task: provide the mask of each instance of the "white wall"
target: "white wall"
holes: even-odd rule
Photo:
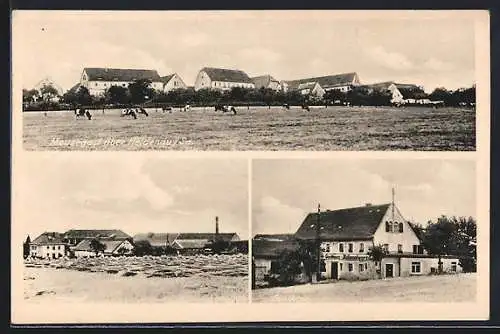
[[[398,244],[402,245],[404,253],[413,253],[413,245],[419,245],[420,241],[408,223],[404,218],[396,207],[394,209],[394,217],[392,217],[392,203],[388,209],[374,235],[374,245],[381,245],[388,244],[390,253],[398,253]],[[403,233],[395,232],[386,232],[385,227],[385,221],[390,221],[398,223],[403,223]]]
[[[48,258],[52,259],[53,257],[57,258],[62,257],[66,255],[65,246],[64,244],[44,245],[32,245],[34,244],[30,245],[30,256]]]
[[[164,92],[168,92],[177,89],[186,89],[187,87],[183,80],[176,74],[174,74],[174,75],[170,80],[169,82],[164,85],[163,90]]]
[[[117,255],[120,254],[120,250],[122,249],[126,249],[128,251],[124,254],[128,254],[132,252],[134,248],[134,247],[129,241],[125,240],[125,241],[121,243],[119,247],[118,247],[113,251],[113,255]]]
[[[194,88],[196,91],[201,89],[210,88],[211,88],[211,80],[208,75],[205,71],[200,71],[197,76],[195,83]]]

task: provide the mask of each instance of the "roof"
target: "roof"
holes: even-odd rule
[[[240,70],[218,68],[204,67],[201,71],[205,71],[212,81],[232,82],[243,83],[253,83],[249,76],[244,72]]]
[[[89,81],[132,81],[142,79],[148,79],[154,81],[159,81],[160,77],[156,70],[134,69],[126,69],[104,68],[84,68],[84,70],[87,74]]]
[[[160,81],[164,83],[168,83],[175,75],[175,73],[165,76],[160,77]]]
[[[76,84],[69,89],[68,92],[77,92],[77,91],[80,87],[81,86],[80,83],[78,83]]]
[[[275,78],[270,75],[261,75],[263,76],[259,76],[253,77],[251,79],[253,83],[254,83],[256,88],[260,88],[262,87],[267,88],[272,81],[277,82],[278,82]]]
[[[73,238],[80,239],[105,238],[124,239],[128,239],[132,237],[120,230],[112,229],[114,230],[77,230],[73,229],[64,233],[64,238],[69,238],[67,239]]]
[[[180,233],[175,240],[215,240],[217,234],[213,233]],[[237,237],[237,233],[219,233],[219,238],[222,240],[227,241],[231,241],[232,238]]]
[[[371,239],[391,204],[384,204],[382,205],[368,205],[360,207],[350,208],[331,211],[328,210],[320,213],[320,225],[322,229],[320,233],[320,239],[335,240]],[[318,213],[309,213],[295,234],[298,239],[314,239],[316,236],[316,225],[318,217]]]
[[[208,240],[206,239],[200,239],[198,240],[175,240],[175,241],[172,245],[174,248],[179,249],[200,249],[205,248],[208,244]]]
[[[282,241],[273,241],[262,239],[258,240],[252,240],[252,255],[257,258],[274,258],[278,257],[282,252],[287,250],[290,251],[294,251],[298,249],[300,245],[299,245],[298,241],[294,240]]]
[[[30,243],[36,245],[55,244],[63,244],[63,237],[62,233],[56,232],[44,232]]]
[[[254,240],[261,240],[280,241],[291,240],[295,239],[295,235],[293,234],[256,234],[253,239]]]
[[[156,247],[163,247],[174,242],[174,241],[178,235],[178,233],[153,233],[149,232],[151,233],[143,233],[134,235],[133,240],[134,242],[143,241],[148,241],[151,246]]]
[[[105,245],[105,248],[104,253],[112,253],[125,241],[123,240],[99,240],[100,243]],[[90,251],[90,252],[94,251],[91,246],[91,240],[87,239],[86,239],[84,240],[83,240],[75,246],[73,250],[76,251]]]
[[[321,87],[325,89],[351,84],[354,80],[357,75],[354,71],[350,73],[346,73],[335,75],[323,76],[296,80],[286,81],[290,89],[297,89],[300,84],[304,83],[313,82],[317,82]]]
[[[365,85],[363,86],[370,88],[380,90],[388,90],[389,86],[394,85],[399,91],[405,99],[412,98],[425,98],[426,95],[423,89],[417,85],[413,84],[404,84],[398,83],[391,81],[383,82],[373,84]]]

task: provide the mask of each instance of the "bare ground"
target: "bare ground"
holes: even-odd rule
[[[405,302],[473,302],[476,298],[476,274],[468,274],[399,278],[352,282],[341,281],[337,283],[311,284],[274,288],[252,290],[252,302],[276,303],[281,302]]]
[[[139,115],[137,120],[120,117],[120,110],[93,111],[93,120],[76,119],[72,111],[48,112],[46,118],[42,112],[23,112],[23,143],[26,150],[256,150],[319,150],[427,150],[466,151],[475,150],[475,111],[455,108],[432,109],[428,108],[356,107],[333,107],[313,109],[309,112],[298,109],[285,110],[281,108],[238,108],[238,115],[216,113],[209,107],[186,112],[164,113],[149,109],[149,117]]]

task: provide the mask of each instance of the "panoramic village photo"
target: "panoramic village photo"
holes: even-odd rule
[[[32,151],[68,150],[83,151],[115,150],[234,151],[322,151],[345,150],[476,151],[476,111],[475,24],[478,17],[464,13],[427,13],[425,17],[419,12],[373,14],[363,20],[355,13],[345,15],[332,11],[271,11],[139,12],[132,14],[127,12],[15,11],[13,15],[13,53],[15,72],[20,81],[18,96],[20,109],[22,89],[22,139],[24,149]]]
[[[252,303],[297,302],[476,302],[477,281],[476,272],[476,167],[474,159],[351,159],[342,160],[326,159],[277,159],[269,160],[255,159],[252,166]]]
[[[85,156],[50,155],[42,157],[26,157],[23,166],[17,170],[23,175],[17,181],[17,205],[29,209],[18,213],[16,224],[25,234],[17,247],[23,248],[23,259],[17,259],[16,263],[23,263],[24,302],[35,303],[66,302],[153,303],[185,302],[190,303],[247,303],[249,287],[248,234],[248,162],[244,159],[167,159],[136,156],[97,156],[90,160]]]

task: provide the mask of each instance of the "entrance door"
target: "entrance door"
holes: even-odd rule
[[[338,280],[338,262],[332,262],[331,265],[331,278],[337,280]]]
[[[390,278],[394,277],[393,274],[393,264],[386,264],[385,272],[385,276],[386,278]]]

